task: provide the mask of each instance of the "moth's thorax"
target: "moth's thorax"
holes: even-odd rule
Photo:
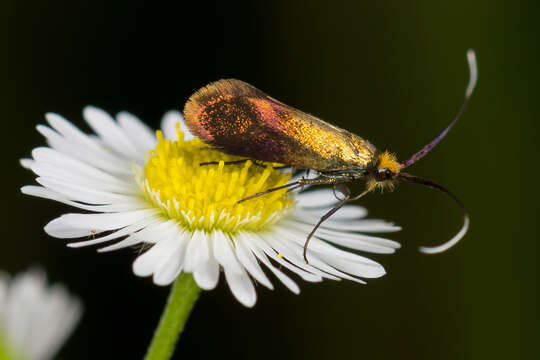
[[[350,143],[353,149],[351,153],[346,155],[348,161],[358,166],[365,168],[372,166],[374,163],[378,152],[374,145],[368,141],[358,136],[349,133],[351,136]]]
[[[336,127],[308,114],[282,103],[250,85],[238,80],[219,80],[201,89],[191,96],[184,109],[185,120],[191,131],[205,142],[227,153],[264,161],[277,162],[297,167],[324,171],[356,168],[361,169],[368,167],[373,161],[376,151],[375,147],[367,141],[343,129]]]

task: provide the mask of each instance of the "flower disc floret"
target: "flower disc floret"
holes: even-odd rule
[[[289,212],[293,206],[293,198],[288,195],[285,188],[241,203],[237,203],[246,197],[273,187],[284,185],[290,180],[290,174],[280,172],[273,168],[275,164],[255,165],[251,160],[238,164],[225,164],[225,162],[238,160],[240,158],[215,151],[199,140],[184,141],[183,133],[178,129],[178,140],[174,141],[163,138],[161,131],[157,131],[158,144],[151,152],[143,171],[140,167],[137,172],[137,181],[153,204],[161,209],[165,217],[177,220],[181,225],[191,230],[209,230],[219,229],[227,233],[232,233],[242,230],[261,230],[277,221]],[[200,165],[206,162],[218,162],[218,164]]]

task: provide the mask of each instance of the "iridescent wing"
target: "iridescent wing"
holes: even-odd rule
[[[376,152],[376,148],[366,140],[294,108],[282,103],[247,83],[232,78],[212,83],[200,89],[189,98],[184,109],[185,121],[190,130],[204,142],[229,154],[252,158],[256,160],[281,163],[301,168],[307,168],[323,171],[347,169],[363,169],[371,163]]]

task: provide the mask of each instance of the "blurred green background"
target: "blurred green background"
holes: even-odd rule
[[[371,140],[379,149],[391,149],[403,160],[440,132],[458,108],[467,82],[466,49],[475,48],[479,64],[479,85],[464,116],[444,141],[409,172],[432,179],[454,190],[469,208],[472,218],[471,231],[459,246],[439,256],[418,254],[417,247],[442,242],[459,229],[461,218],[456,205],[440,194],[414,184],[401,184],[394,193],[372,194],[363,200],[371,215],[401,224],[404,230],[393,237],[404,245],[394,256],[372,256],[386,267],[388,274],[363,286],[348,281],[302,284],[302,295],[294,296],[281,286],[273,293],[259,286],[257,307],[248,310],[235,301],[222,280],[217,290],[203,293],[180,341],[176,358],[293,359],[300,358],[323,359],[531,359],[540,357],[538,234],[536,229],[538,168],[536,161],[540,111],[538,104],[539,82],[538,9],[534,1],[471,1],[291,2],[177,2],[173,5],[147,1],[5,2],[0,5],[2,52],[0,59],[3,131],[3,218],[0,268],[12,273],[42,263],[54,281],[62,281],[86,302],[85,318],[59,356],[63,359],[142,358],[169,290],[130,273],[135,252],[127,250],[98,256],[93,249],[66,249],[64,241],[48,237],[41,228],[51,219],[70,209],[51,202],[20,195],[20,186],[33,183],[33,175],[19,166],[17,161],[45,142],[34,129],[47,111],[59,112],[87,131],[80,112],[89,103],[113,112],[129,110],[156,128],[163,113],[170,108],[182,109],[191,92],[211,81],[230,76],[245,80],[281,100]]]

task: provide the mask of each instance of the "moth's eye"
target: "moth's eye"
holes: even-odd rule
[[[379,168],[376,173],[375,176],[375,180],[378,181],[384,181],[386,178],[386,173],[387,169],[385,168]]]
[[[377,181],[383,181],[387,180],[392,179],[393,175],[393,173],[387,168],[379,168],[376,173],[375,177]]]

